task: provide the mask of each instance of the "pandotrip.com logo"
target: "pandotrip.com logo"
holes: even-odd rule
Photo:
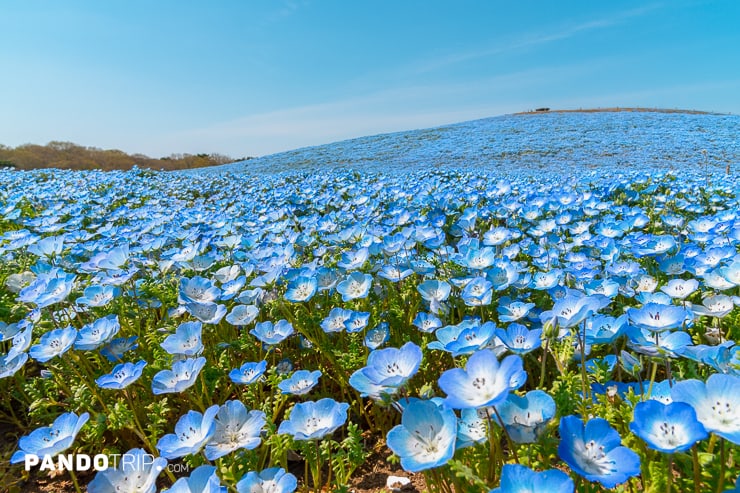
[[[41,471],[69,471],[80,472],[93,470],[98,472],[107,470],[111,468],[136,471],[141,471],[153,468],[159,471],[166,469],[175,473],[189,473],[189,465],[180,463],[170,464],[163,466],[155,462],[156,456],[147,453],[139,454],[123,453],[125,454],[98,454],[91,456],[87,454],[60,454],[56,456],[46,455],[40,457],[32,454],[26,454],[24,460],[24,467],[27,472],[36,467]]]

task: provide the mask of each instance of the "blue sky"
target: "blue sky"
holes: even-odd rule
[[[540,107],[571,108],[638,106],[696,109],[740,114],[740,2],[735,0],[595,1],[447,1],[233,0],[207,1],[134,0],[76,1],[4,0],[0,6],[0,143],[11,146],[60,140],[158,157],[180,152],[218,152],[236,157],[260,155],[359,136],[440,125]]]

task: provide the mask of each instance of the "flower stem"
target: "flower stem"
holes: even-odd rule
[[[720,437],[719,442],[720,440],[720,475],[717,489],[717,493],[721,493],[724,489],[725,473],[726,466],[725,445],[725,439]]]
[[[694,487],[694,493],[700,493],[701,487],[701,477],[697,445],[692,446],[693,477]]]
[[[666,479],[666,492],[671,493],[673,474],[672,470],[673,466],[673,454],[668,454],[667,460]]]
[[[542,352],[541,369],[539,383],[537,388],[542,389],[544,385],[545,375],[546,377],[546,365],[548,348],[549,342],[549,338],[546,338],[544,344],[543,350]]]
[[[76,493],[82,493],[78,480],[74,471],[74,467],[70,468],[69,469],[70,477],[71,477]]]

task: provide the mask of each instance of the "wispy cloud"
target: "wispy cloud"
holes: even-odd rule
[[[499,43],[491,46],[464,51],[437,58],[426,60],[417,64],[410,65],[407,69],[410,73],[420,74],[448,68],[453,65],[477,59],[490,57],[514,51],[532,48],[571,38],[586,32],[612,27],[621,24],[630,19],[645,15],[662,7],[663,3],[655,3],[615,14],[607,18],[596,19],[576,24],[562,26],[558,29],[547,32],[531,32],[522,36]]]

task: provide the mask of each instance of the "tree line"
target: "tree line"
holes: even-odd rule
[[[55,168],[80,170],[85,169],[120,170],[126,170],[131,168],[135,165],[141,168],[172,170],[212,166],[250,159],[246,157],[235,159],[225,155],[215,153],[209,154],[173,154],[167,157],[157,158],[152,158],[142,154],[128,154],[120,150],[106,150],[95,147],[87,147],[69,142],[53,141],[45,145],[25,144],[13,148],[0,144],[0,167],[9,167],[20,169]]]

